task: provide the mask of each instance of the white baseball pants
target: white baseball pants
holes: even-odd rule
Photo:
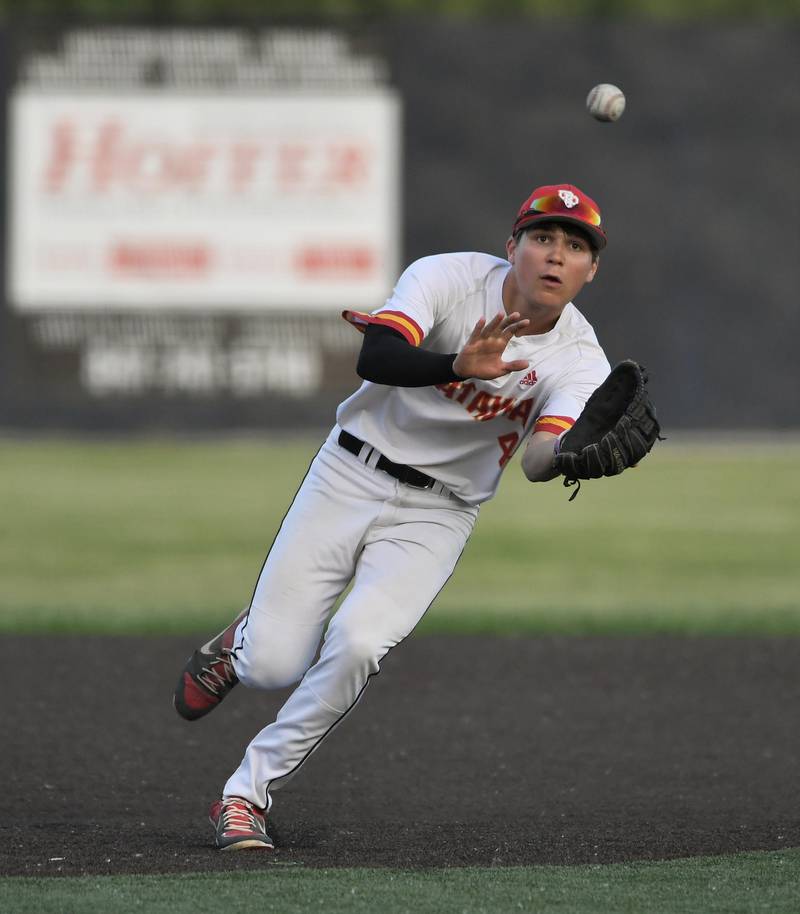
[[[244,798],[265,809],[271,804],[270,790],[282,785],[356,704],[383,657],[412,631],[451,574],[473,528],[479,510],[451,496],[402,484],[386,473],[368,466],[337,444],[337,425],[315,458],[283,522],[262,569],[249,612],[237,630],[234,646],[234,668],[242,684],[259,689],[281,688],[301,680],[272,723],[265,727],[247,747],[242,763],[226,783],[222,794]],[[335,603],[352,579],[354,584],[328,625],[317,662],[313,663],[325,627]]]

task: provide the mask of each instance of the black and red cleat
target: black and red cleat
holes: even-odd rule
[[[266,834],[265,812],[246,800],[238,797],[225,797],[212,803],[209,814],[210,821],[215,830],[215,839],[216,847],[222,850],[236,850],[254,848],[271,850],[275,847],[272,839]]]
[[[236,629],[248,610],[244,610],[226,629],[195,652],[188,660],[176,687],[174,695],[174,706],[179,715],[188,720],[195,720],[206,715],[216,707],[239,681],[234,670],[232,660],[232,648]]]

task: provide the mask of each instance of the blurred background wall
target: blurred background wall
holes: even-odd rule
[[[601,204],[610,240],[597,280],[577,300],[613,361],[632,356],[648,366],[665,428],[797,428],[800,424],[800,305],[800,88],[797,63],[800,29],[791,3],[780,19],[742,15],[698,19],[548,18],[521,15],[519,3],[504,16],[334,16],[290,22],[265,18],[266,5],[237,19],[234,3],[211,24],[181,17],[178,3],[132,21],[51,18],[43,3],[39,15],[0,19],[4,113],[2,127],[3,204],[0,321],[0,425],[6,428],[150,429],[291,428],[328,425],[336,405],[358,383],[353,367],[360,337],[338,317],[342,307],[377,308],[403,266],[426,253],[478,249],[500,255],[518,205],[537,183],[576,182]],[[616,82],[627,94],[627,111],[617,124],[598,124],[584,111],[585,94],[597,82]]]

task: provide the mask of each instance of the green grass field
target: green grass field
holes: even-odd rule
[[[462,563],[422,625],[425,630],[577,633],[800,634],[800,443],[707,445],[662,443],[642,467],[617,479],[590,482],[573,503],[559,483],[530,486],[515,466],[509,469],[497,499],[485,506]],[[318,443],[309,439],[280,444],[257,440],[209,442],[136,441],[84,443],[44,439],[32,441],[0,440],[0,630],[7,632],[143,632],[212,631],[249,600],[264,554]],[[609,866],[458,869],[405,872],[382,870],[312,870],[266,865],[263,874],[34,879],[0,878],[0,910],[17,914],[239,912],[426,912],[535,912],[696,914],[800,911],[800,850]]]
[[[372,869],[306,870],[266,865],[263,874],[232,873],[211,875],[96,877],[61,879],[10,878],[0,881],[0,910],[22,914],[210,914],[258,911],[267,914],[306,914],[320,910],[326,914],[513,914],[526,911],[548,914],[750,914],[756,912],[787,914],[800,910],[800,850],[659,862],[566,867],[544,866],[525,868],[457,868],[416,872]]]
[[[708,446],[661,443],[643,466],[618,478],[588,482],[573,503],[560,483],[529,485],[515,465],[507,471],[497,498],[483,507],[477,527],[455,574],[422,624],[424,629],[467,631],[800,633],[800,444]],[[112,632],[212,630],[248,602],[268,546],[316,448],[316,439],[273,444],[264,441],[76,443],[44,439],[36,441],[0,441],[0,576],[0,630],[32,632],[81,630]]]

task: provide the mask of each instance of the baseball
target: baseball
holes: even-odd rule
[[[625,109],[626,101],[624,93],[616,85],[603,83],[595,86],[589,93],[586,100],[586,106],[590,114],[597,120],[607,122],[619,120]]]

